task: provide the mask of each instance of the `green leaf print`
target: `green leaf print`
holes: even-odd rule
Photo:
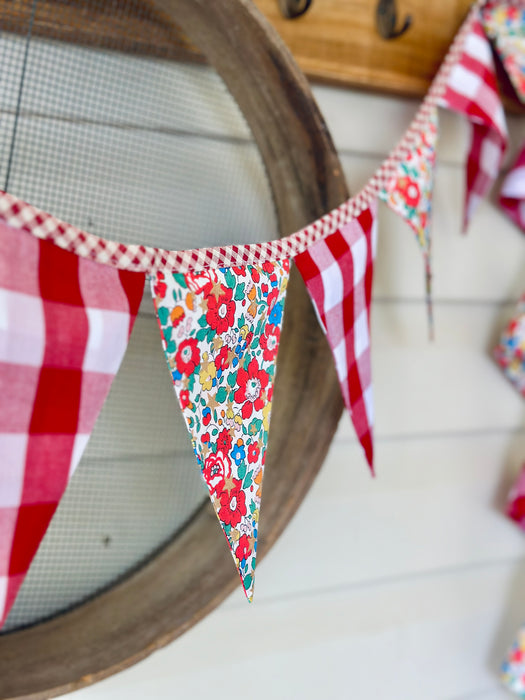
[[[245,283],[241,283],[237,285],[234,296],[234,300],[237,301],[241,301],[244,299],[245,295]]]

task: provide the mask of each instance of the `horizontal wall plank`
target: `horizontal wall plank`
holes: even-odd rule
[[[320,474],[292,522],[257,570],[256,600],[291,598],[299,593],[314,592],[328,599],[339,589],[350,586],[366,588],[385,582],[431,574],[437,571],[482,566],[488,563],[522,559],[525,554],[525,536],[503,513],[507,494],[525,457],[525,432],[513,434],[441,437],[417,440],[377,441],[376,478],[371,479],[357,443],[333,445]],[[243,606],[242,596],[231,599],[231,605]],[[261,523],[264,529],[264,496]]]
[[[353,697],[364,700],[388,697],[395,700],[448,699],[497,689],[495,675],[505,649],[514,630],[509,619],[501,620],[509,612],[516,616],[523,612],[523,602],[517,590],[525,584],[525,566],[502,565],[354,590],[343,590],[328,597],[302,596],[252,605],[233,610],[224,607],[213,613],[171,646],[130,670],[95,687],[78,692],[78,700],[132,700],[146,696],[167,697],[175,692],[181,697],[207,697],[212,687],[215,698],[227,700],[235,687],[256,699],[297,697],[306,700],[325,698]]]
[[[405,132],[419,107],[420,101],[409,98],[400,98],[341,89],[325,86],[313,86],[314,94],[323,113],[337,148],[341,151],[348,152],[374,154],[381,157],[388,155]],[[448,110],[439,110],[440,133],[438,151],[440,160],[445,163],[463,165],[467,151],[470,137],[467,119],[462,116]],[[516,115],[506,115],[510,134],[510,142],[506,161],[507,166],[513,153],[522,147],[525,136],[525,120]]]
[[[375,302],[372,312],[372,360],[376,422],[376,437],[381,438],[405,437],[474,431],[519,429],[524,423],[525,409],[521,396],[507,380],[492,358],[490,353],[514,306],[462,304],[437,304],[435,310],[436,341],[428,341],[425,304]],[[349,418],[344,415],[340,422],[337,435],[340,440],[354,440],[354,433]]]
[[[433,291],[436,300],[466,299],[480,301],[504,301],[518,298],[524,290],[525,264],[525,243],[523,233],[490,201],[482,202],[466,235],[461,233],[464,184],[464,169],[438,163],[433,205],[432,235],[433,239]],[[374,284],[374,295],[382,298],[423,299],[425,287],[423,261],[419,246],[411,228],[384,204],[379,205],[379,239]],[[376,158],[342,154],[342,163],[351,192],[356,193],[364,186],[380,163]]]

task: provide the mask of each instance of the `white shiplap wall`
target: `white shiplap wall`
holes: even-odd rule
[[[491,203],[483,203],[466,238],[460,232],[467,130],[462,120],[443,114],[434,216],[436,342],[427,342],[422,261],[411,231],[382,206],[373,313],[373,365],[377,414],[377,479],[371,480],[345,415],[322,471],[289,528],[258,569],[255,604],[248,606],[239,589],[215,612],[177,641],[124,673],[75,694],[78,700],[137,700],[145,698],[204,698],[299,699],[415,700],[436,698],[494,700],[507,696],[497,683],[496,670],[516,627],[525,616],[525,538],[501,513],[505,495],[525,455],[524,404],[491,360],[489,352],[525,285],[525,240]],[[417,103],[319,87],[315,91],[339,150],[352,192],[362,186],[408,125]],[[525,126],[512,119],[512,153],[525,137]]]

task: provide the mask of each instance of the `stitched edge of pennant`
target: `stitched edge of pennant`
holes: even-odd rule
[[[151,274],[160,269],[184,272],[209,268],[251,265],[257,265],[266,260],[275,261],[294,257],[319,240],[329,235],[370,206],[395,170],[399,162],[405,158],[418,134],[425,126],[443,94],[451,68],[459,59],[465,40],[478,16],[483,0],[476,0],[462,26],[456,36],[415,117],[399,143],[361,191],[338,207],[305,228],[284,238],[267,242],[221,247],[211,247],[176,251],[140,245],[126,245],[85,232],[50,215],[10,194],[0,190],[0,217],[9,225],[26,231],[43,240],[50,240],[60,247],[76,254],[119,269]]]

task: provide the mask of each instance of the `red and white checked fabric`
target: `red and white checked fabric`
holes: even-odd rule
[[[142,295],[146,275],[115,270],[78,257],[0,222],[0,608],[0,627],[4,622],[66,486],[79,461],[123,357]]]
[[[525,232],[525,146],[524,146],[516,161],[507,175],[504,180],[501,188],[499,201],[501,206],[508,216]]]
[[[471,123],[471,143],[467,161],[466,201],[464,217],[465,230],[481,199],[487,194],[499,171],[508,140],[508,135],[504,112],[497,86],[494,60],[489,42],[484,33],[479,12],[476,16],[465,39],[461,55],[449,73],[444,92],[438,101],[439,105],[465,115]]]
[[[353,425],[373,473],[373,426],[374,422],[370,346],[370,311],[373,271],[377,239],[377,202],[343,227],[296,257],[295,262],[304,280],[315,307],[321,325],[326,335],[333,354],[345,404],[350,412]]]

